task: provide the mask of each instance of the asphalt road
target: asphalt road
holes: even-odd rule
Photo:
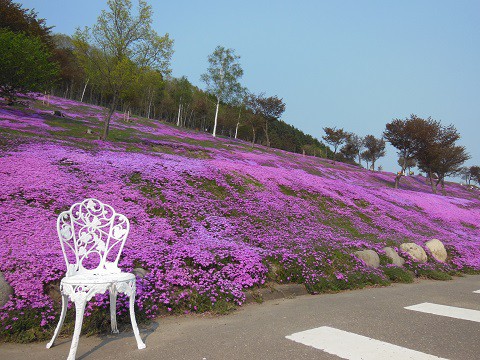
[[[469,321],[408,310],[404,307],[426,302],[476,310],[480,310],[480,294],[472,292],[480,289],[480,276],[467,276],[446,282],[423,280],[413,284],[399,284],[384,288],[373,288],[326,295],[305,295],[294,298],[268,301],[261,304],[250,304],[227,316],[187,316],[162,318],[147,328],[141,328],[141,334],[147,346],[145,350],[137,350],[132,332],[102,337],[81,337],[76,359],[107,359],[217,360],[254,359],[269,360],[298,359],[333,360],[341,358],[317,349],[286,339],[287,335],[323,326],[328,326],[451,360],[480,360],[480,322]],[[44,343],[23,345],[19,344],[0,344],[0,359],[16,360],[23,359],[53,360],[67,358],[71,339],[58,339],[55,347],[46,350]]]

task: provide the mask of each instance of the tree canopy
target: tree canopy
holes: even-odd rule
[[[282,114],[285,110],[286,106],[282,99],[275,95],[275,96],[266,97],[265,93],[261,93],[257,95],[249,93],[246,98],[246,104],[247,108],[261,120],[260,122],[265,134],[266,138],[266,145],[270,148],[269,128],[269,124],[273,121],[278,119]]]
[[[228,103],[236,99],[243,89],[238,80],[243,76],[243,70],[239,62],[240,56],[235,54],[235,50],[223,47],[224,46],[217,46],[211,55],[208,56],[209,67],[207,68],[207,72],[201,75],[201,79],[207,86],[207,92],[214,96],[217,100],[213,132],[213,136],[216,136],[216,132],[218,121],[218,114],[220,102]]]
[[[343,130],[345,129],[336,129],[335,127],[331,128],[327,127],[322,128],[324,129],[325,134],[322,138],[330,145],[334,147],[333,160],[333,161],[335,165],[336,156],[338,148],[346,141],[348,137],[348,133]]]
[[[54,45],[51,33],[52,27],[47,27],[45,19],[39,19],[35,10],[23,9],[21,5],[10,0],[0,0],[0,28],[8,29],[16,33],[24,33],[30,37],[37,37],[51,50],[53,49]]]
[[[364,160],[372,162],[372,169],[375,170],[375,162],[381,157],[385,156],[385,141],[372,135],[367,135],[364,139],[364,145],[366,149],[363,154]]]
[[[421,129],[416,133],[415,138],[416,143],[414,153],[418,163],[418,167],[430,177],[433,192],[437,193],[437,186],[441,183],[443,188],[445,177],[459,173],[463,164],[469,157],[464,147],[455,145],[460,136],[456,129],[453,125],[443,126],[439,122],[430,118],[419,122]]]
[[[459,133],[453,125],[443,126],[440,122],[431,118],[423,119],[413,114],[410,117],[404,120],[395,119],[387,125],[384,135],[391,144],[399,150],[399,156],[404,160],[401,173],[397,174],[395,187],[398,187],[399,178],[401,177],[407,166],[408,161],[414,159],[417,163],[418,168],[426,173],[430,180],[432,187],[432,191],[436,194],[438,184],[444,184],[445,177],[457,174],[461,171],[462,165],[469,157],[464,147],[456,144],[460,137]]]
[[[23,33],[16,33],[4,29],[0,29],[0,96],[6,98],[8,103],[13,103],[18,93],[23,93],[39,91],[43,91],[53,84],[58,73],[58,67],[56,63],[50,61],[51,56],[45,44],[38,37],[30,37]]]
[[[354,162],[357,156],[358,158],[358,163],[361,164],[361,150],[363,146],[363,139],[357,135],[353,133],[347,133],[346,141],[343,147],[341,148],[340,153],[349,161]]]
[[[103,10],[92,29],[87,27],[82,30],[78,29],[74,36],[75,52],[89,79],[98,86],[102,87],[111,99],[110,110],[105,122],[102,138],[106,139],[108,135],[110,120],[119,99],[131,93],[144,73],[155,69],[163,74],[168,74],[170,61],[173,51],[173,43],[168,34],[160,37],[151,26],[153,13],[151,7],[143,0],[138,0],[137,13],[133,12],[131,0],[108,0],[109,11]]]
[[[397,173],[395,180],[395,188],[398,188],[399,182],[401,178],[404,174],[409,161],[413,160],[416,142],[415,141],[415,136],[416,132],[419,127],[419,118],[415,115],[411,114],[410,118],[403,120],[399,119],[395,119],[391,122],[386,124],[386,129],[383,134],[385,139],[394,147],[398,150],[398,154],[399,158],[403,159],[403,163],[400,164],[401,168],[401,171]]]

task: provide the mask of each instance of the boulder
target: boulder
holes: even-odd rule
[[[404,265],[405,261],[402,257],[400,257],[396,251],[392,248],[390,247],[386,247],[383,249],[385,252],[386,256],[392,260],[393,265],[395,265],[401,267]]]
[[[133,270],[133,274],[138,277],[140,278],[144,278],[148,273],[148,271],[142,268],[134,268]]]
[[[414,243],[405,243],[400,245],[400,249],[406,252],[414,259],[422,263],[428,262],[427,261],[427,256],[425,250],[420,246]]]
[[[2,272],[0,272],[0,308],[4,306],[9,300],[9,296],[14,294],[13,293],[13,289],[12,288],[5,279],[5,278]]]
[[[440,240],[436,239],[432,239],[432,240],[426,242],[425,245],[430,251],[432,255],[437,261],[441,262],[445,262],[447,258],[447,253],[445,248],[443,244]]]
[[[373,250],[365,250],[361,251],[357,251],[353,254],[359,258],[364,261],[367,265],[374,268],[378,268],[380,265],[380,260],[378,254]]]

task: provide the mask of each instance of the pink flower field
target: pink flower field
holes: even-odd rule
[[[56,230],[56,219],[59,213],[87,197],[93,197],[111,205],[130,219],[131,229],[120,264],[125,272],[139,267],[148,271],[146,276],[138,279],[137,312],[151,318],[159,314],[216,310],[244,303],[246,290],[261,287],[270,282],[303,283],[311,293],[351,288],[356,284],[371,285],[389,283],[382,267],[378,269],[369,268],[352,254],[356,250],[373,249],[382,254],[385,246],[397,247],[404,242],[414,242],[420,245],[433,238],[441,240],[447,247],[449,258],[447,265],[430,262],[423,266],[408,260],[407,266],[415,272],[427,267],[449,272],[480,270],[480,191],[451,183],[446,184],[447,196],[433,195],[422,176],[401,179],[401,189],[394,190],[394,173],[370,172],[354,166],[338,163],[334,167],[329,160],[298,155],[230,139],[214,138],[209,134],[180,129],[155,120],[141,119],[124,122],[120,113],[113,120],[109,142],[97,141],[105,109],[54,97],[46,105],[39,99],[28,108],[0,107],[0,269],[15,293],[0,311],[0,336],[5,336],[24,317],[33,318],[32,323],[46,331],[55,325],[58,305],[51,294],[66,271]],[[107,296],[102,296],[91,302],[87,313],[91,315],[108,305]],[[67,117],[53,117],[53,110],[61,110]],[[127,307],[118,307],[121,315]]]

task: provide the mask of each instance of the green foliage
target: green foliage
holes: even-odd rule
[[[279,185],[279,188],[282,193],[286,195],[295,197],[298,196],[296,191],[285,185]]]
[[[325,131],[325,136],[322,137],[326,142],[332,146],[333,146],[334,150],[333,159],[335,163],[335,161],[336,155],[338,147],[344,143],[348,139],[349,135],[349,134],[342,129],[339,129],[326,127],[322,129]]]
[[[212,54],[208,58],[209,66],[206,73],[201,76],[201,80],[207,85],[207,92],[216,97],[219,102],[231,102],[243,90],[238,80],[243,76],[243,69],[238,61],[240,56],[236,55],[234,49],[228,49],[222,46],[217,46]]]
[[[250,93],[245,97],[245,104],[248,110],[252,112],[253,115],[259,119],[263,119],[258,123],[260,123],[262,128],[263,128],[266,139],[266,146],[270,148],[269,127],[270,123],[276,120],[282,115],[285,110],[285,104],[282,99],[276,96],[267,97],[263,92],[258,95]]]
[[[0,29],[6,29],[16,33],[23,33],[30,37],[35,37],[40,39],[50,50],[53,46],[52,36],[50,35],[51,27],[47,27],[45,23],[45,19],[41,19],[37,18],[37,13],[33,10],[23,9],[21,4],[18,4],[10,0],[0,0]]]
[[[271,257],[264,260],[264,263],[268,266],[270,270],[267,275],[270,280],[275,282],[284,283],[303,283],[305,280],[303,274],[302,267],[296,262],[282,263],[276,258]]]
[[[372,170],[375,170],[375,162],[381,157],[385,156],[385,141],[381,138],[377,138],[372,135],[367,135],[364,139],[363,143],[366,149],[361,155],[364,160],[368,162],[372,162]]]
[[[440,280],[444,281],[453,279],[452,278],[452,276],[445,272],[440,270],[432,269],[421,269],[421,268],[417,270],[417,276],[435,280]]]
[[[240,85],[239,80],[243,75],[243,70],[238,60],[240,56],[236,55],[234,49],[227,49],[222,46],[217,46],[213,53],[208,58],[209,66],[206,73],[202,74],[201,79],[207,86],[207,93],[216,98],[216,108],[213,131],[213,136],[216,137],[216,130],[218,122],[218,115],[220,102],[227,103],[233,103],[238,101],[238,99],[244,91],[243,87]]]
[[[305,284],[307,291],[313,294],[329,292],[337,292],[339,291],[363,288],[367,286],[373,286],[377,285],[382,286],[386,286],[390,284],[388,280],[377,274],[371,273],[365,273],[361,271],[357,271],[348,274],[346,281],[343,279],[336,279],[335,277],[331,276],[327,278],[319,278],[316,282]]]
[[[58,68],[57,64],[50,61],[50,54],[45,45],[37,38],[28,36],[22,33],[16,33],[4,29],[0,29],[0,95],[6,98],[12,103],[15,99],[17,93],[23,93],[39,91],[43,91],[52,85],[58,73]]]
[[[281,263],[277,258],[269,258],[265,261],[270,270],[268,274],[269,280],[282,283],[300,283],[305,284],[307,291],[312,294],[330,292],[335,292],[343,290],[360,288],[377,285],[383,286],[387,285],[391,282],[379,273],[362,271],[361,269],[356,268],[357,264],[352,258],[350,254],[342,251],[327,249],[321,261],[312,256],[307,258],[304,266],[309,269],[308,272],[312,272],[317,275],[313,278],[305,278],[304,270],[298,262],[294,261]]]
[[[104,140],[108,136],[110,120],[119,99],[128,100],[138,94],[140,86],[145,83],[146,78],[155,80],[155,74],[168,74],[173,43],[167,34],[160,36],[152,29],[151,24],[153,20],[151,6],[147,5],[145,1],[139,0],[137,14],[133,12],[132,5],[129,0],[108,0],[109,11],[104,10],[92,29],[77,30],[73,39],[76,55],[87,76],[93,84],[101,88],[111,99],[110,111],[105,122],[103,134]],[[148,88],[150,92],[154,89],[156,83],[152,82]]]
[[[40,326],[41,318],[39,314],[43,309],[28,309],[30,310],[13,313],[12,314],[7,322],[0,321],[0,338],[8,342],[28,343],[35,341],[47,340],[51,335],[50,328],[44,328]]]
[[[225,187],[218,184],[216,180],[212,180],[204,178],[200,178],[196,179],[191,179],[186,182],[191,186],[205,191],[213,195],[218,199],[223,200],[229,196],[229,192]]]
[[[165,202],[166,200],[165,196],[162,193],[161,184],[147,179],[143,179],[142,175],[139,171],[135,171],[128,176],[127,184],[131,185],[135,185],[136,188],[139,189],[143,196],[153,199],[158,199],[162,202]],[[159,212],[156,210],[151,210],[155,213]]]
[[[387,267],[383,267],[382,269],[384,273],[389,279],[390,281],[398,283],[412,283],[414,280],[414,275],[412,272],[401,267],[395,266],[389,266]]]

